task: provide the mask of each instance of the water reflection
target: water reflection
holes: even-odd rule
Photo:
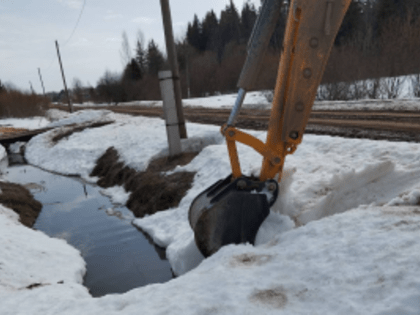
[[[104,196],[99,193],[100,188],[86,183],[79,178],[59,176],[28,165],[8,168],[7,180],[27,185],[34,195],[36,199],[43,203],[44,207],[34,227],[53,237],[62,238],[80,250],[87,264],[87,272],[84,283],[93,296],[101,296],[108,293],[122,293],[134,288],[152,283],[165,282],[172,278],[172,273],[163,249],[157,246],[144,234],[131,224],[133,217],[132,213],[126,207],[114,205]]]

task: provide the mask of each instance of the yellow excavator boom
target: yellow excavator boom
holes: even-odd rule
[[[194,231],[196,244],[205,257],[213,254],[222,246],[233,243],[254,242],[257,231],[269,212],[278,195],[279,185],[286,156],[293,153],[301,142],[324,71],[337,33],[352,0],[291,0],[275,90],[266,143],[234,127],[234,123],[247,91],[252,88],[271,36],[281,11],[281,0],[265,0],[260,14],[256,22],[248,47],[248,55],[238,83],[239,89],[238,98],[227,123],[221,128],[226,140],[233,174],[224,179],[215,183],[195,198],[190,207],[189,216],[190,225]],[[259,179],[249,178],[242,174],[235,142],[240,142],[253,148],[264,157]]]

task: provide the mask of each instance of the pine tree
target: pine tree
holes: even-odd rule
[[[230,41],[235,41],[239,43],[241,37],[240,30],[240,18],[237,10],[232,0],[230,0],[230,5],[226,6],[225,10],[221,12],[220,25],[220,34],[222,43],[225,47]]]
[[[278,51],[282,48],[285,30],[286,26],[287,16],[289,11],[290,1],[283,1],[283,5],[281,10],[281,14],[279,19],[277,23],[273,34],[270,40],[270,47],[271,47]]]
[[[392,19],[404,19],[407,13],[406,10],[406,5],[405,1],[399,0],[378,0],[376,4],[378,29],[379,33],[381,33],[381,29],[387,25]]]
[[[418,0],[407,0],[405,1],[406,5],[406,10],[408,13],[406,14],[410,14],[411,19],[410,23],[415,23],[420,17],[420,1]]]
[[[146,60],[147,58],[147,65],[148,73],[151,75],[157,75],[158,73],[161,69],[164,64],[164,58],[162,53],[159,49],[158,47],[153,40],[151,40],[148,45]]]
[[[202,51],[202,35],[201,24],[197,16],[198,15],[194,15],[194,20],[192,24],[189,23],[187,29],[187,40],[190,45],[200,51]]]
[[[340,46],[350,42],[355,37],[358,32],[358,30],[364,27],[363,18],[363,8],[360,2],[356,0],[353,0],[350,5],[335,40],[335,45]]]
[[[203,20],[202,25],[202,40],[204,47],[205,51],[206,50],[216,51],[219,44],[219,22],[216,15],[212,9],[210,12],[208,12]]]
[[[0,93],[4,92],[5,90],[5,88],[0,79]]]
[[[255,22],[257,18],[257,13],[255,8],[253,4],[248,2],[245,2],[241,14],[241,36],[243,41],[248,41],[249,38],[252,32]]]
[[[136,48],[135,52],[136,52],[135,60],[139,68],[141,75],[142,78],[143,76],[143,74],[146,73],[147,69],[147,53],[144,47],[142,39],[139,38],[137,41],[136,46]]]
[[[140,67],[135,59],[133,58],[127,65],[124,70],[122,79],[124,80],[122,81],[137,81],[142,79],[143,75],[142,71],[141,71]]]

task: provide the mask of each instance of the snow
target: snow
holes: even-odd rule
[[[52,122],[69,117],[70,115],[69,113],[61,110],[55,109],[50,109],[45,113],[46,118]]]
[[[125,205],[127,202],[129,198],[130,193],[127,192],[124,188],[125,187],[117,186],[116,186],[100,190],[100,193],[110,198],[112,202],[112,203],[116,204]]]
[[[17,142],[10,144],[8,150],[9,148],[10,153],[17,154],[19,154],[24,146],[26,145],[26,142],[18,141]]]
[[[156,118],[134,117],[125,115],[115,114],[109,111],[79,111],[62,120],[55,122],[56,126],[73,123],[82,124],[88,124],[95,122],[114,121],[114,123],[102,127],[86,129],[86,131],[74,133],[54,144],[52,140],[56,135],[72,129],[72,127],[66,126],[49,131],[35,137],[27,144],[25,156],[30,164],[39,166],[44,169],[66,174],[78,175],[87,180],[92,180],[89,175],[95,165],[96,160],[110,147],[114,147],[120,154],[121,158],[128,166],[140,171],[144,170],[152,158],[163,155],[167,152],[167,139],[164,121]],[[203,126],[195,124],[191,124],[188,131],[190,138],[182,143],[184,151],[198,150],[205,146],[215,143],[220,143],[223,139],[219,132],[219,127],[213,126]]]
[[[0,127],[7,127],[22,128],[31,130],[43,128],[47,126],[50,122],[49,120],[44,117],[36,117],[32,118],[12,118],[0,119]]]
[[[417,314],[420,309],[420,206],[420,144],[306,135],[295,154],[287,157],[285,173],[280,186],[281,196],[258,232],[255,247],[248,244],[226,246],[205,260],[196,247],[187,217],[189,206],[193,198],[218,179],[226,177],[230,172],[227,150],[218,127],[188,123],[187,128],[190,139],[183,141],[183,151],[201,151],[189,164],[174,171],[197,171],[192,187],[177,207],[134,221],[136,225],[149,234],[157,244],[166,247],[167,255],[174,271],[179,277],[163,284],[148,285],[123,294],[115,294],[93,299],[81,284],[84,266],[79,253],[61,240],[50,239],[40,232],[30,230],[17,223],[17,216],[8,209],[0,207],[0,314],[134,314],[142,311],[147,314],[308,314]],[[57,128],[35,137],[27,144],[26,157],[32,164],[64,174],[77,174],[90,181],[96,180],[88,176],[98,158],[112,145],[120,154],[120,160],[138,170],[144,170],[152,159],[167,153],[165,123],[157,118],[133,117],[102,112],[83,111],[56,121]],[[237,145],[244,174],[258,174],[262,158],[249,147]],[[108,125],[77,132],[55,144],[51,141],[54,135],[72,127],[62,125],[77,122],[87,124],[93,121],[113,121]],[[114,187],[102,191],[116,202],[124,202],[128,196],[122,187]],[[266,132],[250,131],[255,136],[265,141]],[[31,289],[24,289],[32,283],[47,284]],[[107,209],[109,215],[117,215],[113,209]]]
[[[401,81],[401,85],[398,91],[398,95],[396,99],[387,99],[386,90],[380,92],[383,99],[365,99],[346,101],[315,101],[313,108],[314,111],[333,110],[360,110],[383,111],[420,111],[420,99],[414,97],[413,88],[411,82],[411,76],[396,77]],[[237,93],[228,94],[186,99],[183,99],[183,106],[187,107],[224,108],[229,109],[234,106],[237,95]],[[247,93],[242,107],[245,109],[271,109],[272,91],[264,90],[262,91],[252,91]],[[137,106],[162,107],[162,101],[158,100],[150,101],[135,101],[119,103],[122,106]],[[82,104],[74,104],[74,106],[109,106],[114,104],[102,103],[100,104],[88,103]],[[386,85],[387,81],[391,81],[396,78],[382,78],[382,84]]]
[[[64,282],[64,285],[82,284],[83,276],[85,272],[85,263],[77,250],[72,247],[62,240],[48,237],[44,233],[27,228],[20,224],[18,215],[13,211],[0,205],[0,264],[1,268],[0,285],[0,298],[4,303],[2,296],[15,295],[20,291],[33,284],[38,284],[55,286],[59,282]]]
[[[47,127],[59,127],[67,125],[78,124],[82,124],[87,122],[91,123],[98,122],[113,121],[113,112],[108,110],[99,110],[95,111],[89,110],[81,110],[83,111],[78,111],[72,114],[65,113],[67,114],[63,118],[55,121],[47,125]],[[57,116],[60,117],[58,113],[54,111],[53,117],[56,118]]]
[[[236,98],[236,94],[229,94],[225,95],[220,95],[196,98],[183,99],[183,107],[195,107],[218,108],[230,108],[234,105]],[[257,91],[255,92],[248,92],[244,101],[244,106],[250,107],[271,106],[264,95],[265,91]],[[119,105],[124,106],[137,106],[160,107],[164,106],[161,100],[156,100],[146,101],[134,101],[119,103]],[[97,104],[87,102],[83,104],[73,104],[77,107],[84,106],[109,106],[114,104],[103,103]]]
[[[399,99],[379,100],[368,99],[364,100],[342,101],[318,101],[314,103],[313,110],[315,111],[332,110],[343,111],[347,110],[372,111],[420,111],[420,99]]]
[[[420,99],[412,98],[399,98],[397,99],[385,99],[381,100],[371,99],[366,99],[346,101],[315,101],[313,108],[314,111],[335,110],[352,110],[391,111],[420,111]],[[229,109],[234,106],[237,94],[225,94],[227,95],[214,96],[199,98],[183,99],[183,107],[189,107],[222,108]],[[249,92],[246,97],[242,108],[247,109],[271,109],[271,104],[264,95],[270,92],[264,91],[258,91],[254,92]],[[132,102],[120,103],[121,106],[137,106],[162,107],[162,101],[134,101]],[[100,104],[88,105],[90,106],[108,106],[111,104],[102,103]],[[88,106],[85,104],[75,104],[75,106]]]
[[[417,314],[420,307],[420,267],[417,254],[420,250],[420,245],[417,241],[420,225],[419,208],[409,207],[361,207],[352,211],[320,220],[275,236],[265,245],[255,247],[248,245],[229,245],[204,261],[195,269],[183,276],[164,284],[149,285],[120,295],[110,295],[100,298],[92,299],[78,282],[78,272],[74,270],[76,265],[83,269],[80,261],[73,261],[78,253],[71,257],[51,256],[49,261],[28,260],[35,280],[47,284],[30,290],[25,288],[32,280],[28,281],[26,272],[13,276],[13,281],[0,291],[0,314],[133,314],[142,311],[149,314],[308,314],[308,309],[314,314]],[[17,225],[16,218],[9,218],[3,214],[2,221],[15,240],[17,234],[32,245],[33,234],[29,239],[24,233],[42,234]],[[6,257],[12,268],[19,268],[17,256],[28,258],[38,253],[34,249],[13,243],[24,251],[14,251],[15,257]],[[56,250],[71,251],[64,241],[44,238],[42,251],[52,253],[51,242],[63,243]],[[60,265],[50,263],[67,257]],[[14,231],[18,226],[25,231]],[[2,284],[6,281],[2,273]],[[46,275],[41,274],[48,270]]]
[[[8,159],[6,150],[1,144],[0,146],[0,174],[4,173],[6,170],[8,166]]]

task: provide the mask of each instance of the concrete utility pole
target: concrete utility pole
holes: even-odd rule
[[[44,85],[42,77],[40,68],[38,68],[38,72],[41,83],[42,89],[43,89],[43,93],[44,97],[46,97]]]
[[[169,155],[171,156],[175,156],[182,153],[181,138],[180,139],[179,124],[175,100],[175,93],[173,76],[171,71],[160,71],[158,74],[159,76],[161,93],[163,102],[164,116],[166,123],[167,139],[168,137]]]
[[[69,95],[66,83],[64,72],[63,68],[60,54],[59,49],[58,43],[57,40],[55,42],[58,56],[60,67],[62,75],[63,81],[64,86],[66,95],[68,101],[69,109],[70,113],[73,113],[73,108]]]
[[[185,121],[182,104],[182,97],[180,80],[179,71],[175,46],[172,25],[171,13],[170,11],[169,0],[160,0],[162,13],[166,44],[167,54],[173,77],[174,87],[175,100],[176,104],[179,127],[179,131],[181,138],[187,138],[187,134],[185,125]]]

